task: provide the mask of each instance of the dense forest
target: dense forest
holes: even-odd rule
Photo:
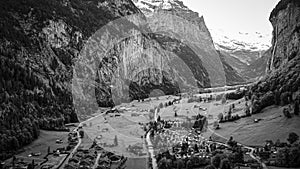
[[[274,72],[269,74],[260,81],[251,87],[248,95],[252,102],[252,108],[254,114],[259,112],[266,107],[273,105],[279,105],[283,106],[285,105],[292,104],[294,107],[299,105],[300,97],[300,59],[300,55],[296,55],[283,69],[280,69]]]
[[[17,64],[12,59],[2,56],[1,55],[0,64],[0,103],[1,101],[0,112],[0,159],[4,159],[11,156],[13,153],[21,147],[29,143],[38,137],[39,133],[39,129],[52,130],[64,130],[64,123],[77,122],[77,117],[72,107],[72,100],[71,93],[65,94],[67,92],[56,87],[54,82],[49,83],[51,86],[46,86],[29,67]]]
[[[10,157],[23,146],[28,144],[38,137],[40,129],[49,130],[65,130],[64,123],[78,122],[73,100],[71,86],[73,74],[73,68],[75,60],[83,46],[85,41],[102,26],[114,19],[132,13],[138,12],[138,10],[131,1],[124,0],[108,1],[100,1],[96,0],[88,1],[74,0],[70,1],[66,0],[51,0],[47,1],[41,0],[11,0],[11,1],[0,1],[0,115],[0,161]],[[84,113],[91,110],[82,106],[85,103],[80,103],[79,107],[83,107],[80,111]]]

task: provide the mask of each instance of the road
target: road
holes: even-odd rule
[[[98,154],[93,167],[92,168],[92,169],[96,169],[97,168],[99,159],[100,159],[101,153],[98,153]]]
[[[261,164],[264,169],[268,169],[265,163],[261,162],[259,158],[260,157],[255,156],[254,154],[255,148],[244,145],[240,143],[238,143],[238,145],[250,150],[250,154],[249,152],[250,157],[257,161],[257,162]],[[208,130],[218,136],[227,140],[228,140],[228,139],[219,134],[214,131],[209,127],[208,126]],[[214,142],[220,145],[222,145],[227,146],[227,144],[222,143],[218,142]]]
[[[148,131],[146,135],[146,139],[148,150],[150,154],[150,156],[152,160],[152,165],[153,169],[157,169],[157,163],[154,152],[153,145],[150,138],[150,133],[152,132]],[[158,112],[157,109],[156,110],[155,108],[154,119],[157,123],[158,116]]]
[[[58,166],[58,169],[60,168],[64,168],[64,166],[68,163],[69,159],[73,157],[73,155],[74,155],[81,144],[82,142],[82,140],[79,133],[79,126],[82,126],[83,123],[86,123],[91,120],[100,116],[101,115],[103,114],[101,113],[98,115],[90,118],[85,121],[79,123],[79,124],[73,131],[77,133],[78,142],[77,144],[71,152],[64,161],[62,165],[61,164],[59,168]]]
[[[71,152],[67,157],[68,158],[64,159],[64,161],[62,165],[59,165],[61,166],[57,168],[64,168],[64,166],[68,163],[69,159],[73,157],[73,156],[76,152],[80,145],[82,141],[82,140],[79,134],[78,127],[77,127],[72,131],[75,131],[77,134],[78,142],[77,144]]]
[[[250,150],[250,153],[249,154],[251,158],[255,160],[259,163],[261,164],[264,169],[268,169],[266,165],[265,163],[264,165],[264,163],[260,161],[260,158],[254,155],[255,148],[244,145],[240,143],[238,143],[238,145]],[[212,133],[213,133],[218,136],[226,140],[228,140],[228,138],[226,138],[218,133],[217,133],[209,127],[208,126],[208,130]],[[199,113],[194,112],[194,104],[192,104],[190,108],[190,111],[196,115]],[[219,142],[213,142],[220,145],[228,146],[229,145]],[[157,121],[157,113],[156,111],[154,116],[155,121]],[[207,116],[207,111],[205,111],[205,115]],[[162,109],[161,112],[163,112]]]
[[[152,143],[150,139],[150,131],[149,131],[146,136],[146,138],[148,150],[150,154],[152,161],[152,165],[153,169],[157,169],[157,162],[155,156],[153,147]]]

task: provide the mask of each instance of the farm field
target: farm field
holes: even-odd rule
[[[56,150],[58,148],[66,147],[68,144],[67,140],[68,136],[68,132],[64,132],[50,131],[40,130],[40,134],[38,139],[33,142],[29,145],[23,148],[22,152],[16,155],[17,159],[19,159],[25,162],[32,162],[33,159],[37,165],[45,161],[44,157],[47,155],[48,151],[48,147],[50,147],[50,151]],[[38,153],[41,155],[35,156],[30,156],[31,153]],[[57,144],[56,141],[58,139],[62,140],[62,144]],[[7,162],[11,161],[13,159],[8,159]]]
[[[276,107],[272,106],[265,109],[261,113],[252,115],[251,117],[241,119],[234,122],[221,123],[221,129],[217,130],[216,132],[225,137],[228,138],[231,136],[233,136],[235,140],[244,144],[249,145],[260,145],[264,144],[266,140],[271,140],[276,141],[279,137],[281,141],[285,141],[288,136],[289,132],[294,132],[300,135],[300,125],[299,120],[300,122],[300,117],[296,116],[290,119],[284,117],[283,113],[283,107]],[[254,119],[260,119],[259,123],[254,123]]]

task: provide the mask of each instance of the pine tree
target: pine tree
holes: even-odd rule
[[[299,100],[296,100],[294,103],[294,113],[295,115],[299,115]]]
[[[288,136],[287,141],[291,144],[292,144],[299,140],[299,137],[296,133],[292,132],[288,134],[290,135]]]
[[[157,119],[158,122],[161,121],[161,117],[159,115]]]
[[[118,140],[116,134],[114,140],[114,145],[117,146],[118,144]]]

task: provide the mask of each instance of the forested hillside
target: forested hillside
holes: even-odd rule
[[[0,115],[0,160],[6,159],[14,154],[19,148],[30,143],[39,136],[39,129],[52,130],[65,130],[64,123],[78,122],[73,103],[71,84],[74,60],[77,56],[83,45],[84,41],[103,25],[116,18],[129,14],[134,13],[138,11],[130,1],[121,0],[105,1],[87,1],[75,0],[71,1],[65,0],[52,0],[48,1],[40,0],[11,0],[11,1],[0,1]]]
[[[300,38],[300,1],[294,0],[281,0],[272,12],[270,17],[270,21],[273,26],[273,36],[271,52],[271,57],[268,61],[268,75],[265,77],[251,88],[252,99],[253,103],[253,112],[256,113],[260,112],[264,108],[273,104],[280,105],[284,105],[291,104],[295,107],[299,106],[300,96],[300,55],[299,50]]]

